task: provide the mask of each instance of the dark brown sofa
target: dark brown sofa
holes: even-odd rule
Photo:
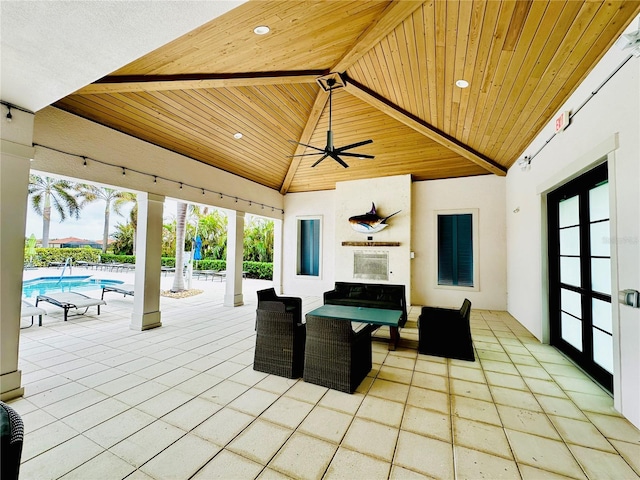
[[[366,307],[395,310],[402,310],[402,316],[399,323],[399,327],[404,327],[407,320],[407,311],[405,289],[405,285],[387,284],[377,284],[346,282],[335,282],[334,290],[328,291],[324,293],[324,304]]]

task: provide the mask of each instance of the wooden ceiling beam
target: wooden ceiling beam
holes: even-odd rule
[[[372,91],[343,75],[345,82],[345,90],[349,93],[376,108],[392,118],[404,124],[476,164],[484,168],[491,173],[501,176],[506,176],[507,169],[489,158],[475,151],[468,146],[432,126]]]
[[[423,2],[414,0],[393,0],[390,4],[383,12],[378,21],[373,24],[359,37],[357,41],[342,57],[331,69],[332,72],[344,72],[352,65],[368,52],[418,8],[422,6]]]
[[[327,70],[312,70],[308,71],[268,72],[259,72],[224,74],[192,74],[170,75],[143,75],[109,76],[103,78],[78,90],[74,94],[86,95],[91,94],[109,94],[116,93],[162,91],[255,86],[276,84],[280,85],[289,84],[314,83],[319,76],[327,74]]]
[[[306,124],[298,141],[302,143],[309,143],[312,136],[317,126],[319,120],[324,110],[329,97],[325,90],[319,89],[315,100],[311,110]],[[289,189],[302,159],[303,158],[294,156],[291,162],[279,192],[283,195],[287,193]],[[306,148],[302,145],[297,145],[293,155],[303,154]]]

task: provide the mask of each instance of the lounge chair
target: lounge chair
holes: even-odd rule
[[[37,307],[33,305],[29,302],[25,300],[22,300],[21,313],[20,317],[31,317],[31,326],[33,325],[35,316],[39,316],[39,326],[42,326],[42,317],[47,314],[46,310]]]
[[[64,321],[67,321],[68,311],[72,308],[78,309],[81,308],[86,308],[82,315],[86,313],[89,307],[93,306],[97,306],[98,316],[100,313],[100,305],[106,305],[105,300],[92,298],[77,292],[63,292],[61,293],[51,293],[47,295],[38,295],[36,299],[36,308],[40,301],[47,302],[64,309]]]
[[[127,295],[134,296],[134,285],[130,284],[117,284],[119,285],[102,286],[102,292],[101,299],[103,299],[105,293],[109,292],[113,292],[122,294],[126,297]]]

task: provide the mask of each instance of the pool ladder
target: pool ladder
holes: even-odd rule
[[[68,265],[69,267],[69,272],[71,276],[72,270],[72,257],[68,257],[65,261],[62,272],[59,279],[57,283],[59,284],[62,280],[67,267]]]

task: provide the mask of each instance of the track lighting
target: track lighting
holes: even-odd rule
[[[87,167],[87,161],[86,157],[82,157],[83,159],[83,166],[86,167]]]
[[[180,183],[180,187],[179,187],[181,191],[183,189],[183,185],[181,181]]]
[[[10,123],[12,122],[12,118],[11,107],[8,105],[7,104],[8,112],[6,115],[6,120],[9,124]]]
[[[126,171],[125,167],[122,167],[122,175],[124,176],[126,175]]]
[[[154,183],[157,183],[157,176],[154,176]]]

